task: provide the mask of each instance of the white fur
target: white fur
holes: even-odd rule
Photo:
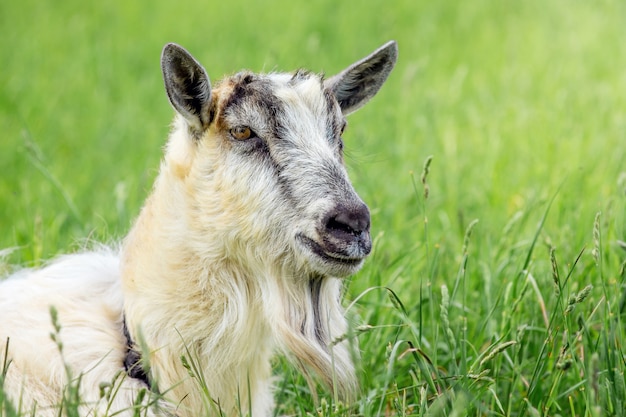
[[[140,389],[145,389],[144,384],[137,380],[117,374],[124,369],[121,365],[124,358],[126,341],[123,335],[121,322],[123,302],[119,276],[119,257],[117,252],[104,249],[98,252],[66,256],[62,257],[43,269],[22,271],[0,285],[0,347],[4,353],[6,340],[10,337],[8,348],[10,362],[3,390],[17,403],[20,399],[22,411],[36,410],[35,416],[57,416],[63,392],[67,382],[66,363],[71,369],[75,378],[82,374],[81,397],[86,402],[82,412],[86,415],[95,409],[104,412],[108,407],[111,413],[130,407]],[[110,403],[99,396],[99,383],[104,382],[113,382],[116,376],[120,390]],[[50,335],[54,332],[50,311],[51,306],[56,307],[61,325],[60,338],[63,344],[62,354]]]
[[[137,395],[148,386],[124,373],[127,340],[122,330],[124,317],[130,334],[144,354],[143,363],[162,396],[151,394],[142,401],[150,415],[237,415],[270,416],[273,409],[271,359],[277,350],[285,352],[305,373],[312,371],[345,398],[355,393],[356,381],[349,338],[334,344],[348,329],[340,303],[342,277],[357,271],[367,253],[368,229],[354,231],[359,237],[325,228],[324,215],[345,206],[365,217],[361,202],[349,182],[338,148],[338,132],[328,130],[343,120],[341,104],[329,105],[321,78],[309,74],[294,82],[291,74],[256,75],[282,107],[281,138],[275,137],[265,108],[256,101],[247,99],[227,109],[229,100],[246,73],[227,78],[213,90],[204,70],[181,47],[166,46],[163,63],[168,96],[178,112],[155,187],[120,250],[106,249],[62,257],[40,270],[24,270],[0,284],[0,353],[7,340],[10,363],[3,389],[25,411],[36,409],[35,415],[56,416],[70,375],[81,380],[82,415],[130,415]],[[377,60],[395,63],[395,44],[389,44],[345,71],[353,88],[354,74]],[[249,126],[264,140],[265,150],[256,150],[230,136],[230,127]],[[380,77],[368,82],[367,94],[350,101],[350,112],[374,95],[390,71],[387,65]],[[57,308],[62,352],[52,339],[51,305]],[[317,255],[301,237],[320,243],[337,260]],[[197,81],[197,101],[189,101],[188,84],[179,82],[186,76]],[[101,383],[113,383],[117,394],[101,399]],[[341,79],[332,78],[332,88],[342,89]],[[180,357],[192,366],[192,376]],[[209,121],[209,108],[216,117]]]

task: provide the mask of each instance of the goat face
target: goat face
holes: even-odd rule
[[[172,137],[167,154],[186,155],[182,163],[184,175],[193,179],[193,206],[199,209],[198,224],[214,236],[217,229],[230,257],[244,249],[246,259],[274,259],[299,271],[322,275],[345,276],[358,270],[371,249],[369,210],[353,189],[343,164],[343,144],[341,136],[346,125],[345,116],[359,108],[377,93],[395,64],[397,49],[395,42],[390,42],[337,75],[327,79],[305,71],[288,74],[261,75],[244,72],[225,79],[212,89],[206,71],[181,47],[169,43],[163,51],[162,64],[166,89],[171,103],[180,116],[178,130],[186,132],[185,138]],[[186,142],[176,144],[173,139]]]

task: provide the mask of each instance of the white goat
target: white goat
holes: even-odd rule
[[[350,345],[346,341],[333,343],[348,330],[340,303],[342,278],[358,270],[371,249],[369,210],[353,189],[343,165],[341,135],[346,124],[344,116],[358,109],[378,92],[396,62],[397,44],[391,41],[337,75],[326,79],[306,71],[262,75],[243,72],[225,79],[213,89],[204,68],[180,46],[165,45],[161,60],[166,92],[177,114],[155,186],[120,251],[105,249],[62,257],[43,269],[22,271],[0,284],[0,365],[8,342],[9,365],[0,388],[25,411],[42,416],[57,416],[69,375],[80,377],[81,415],[130,415],[140,401],[149,415],[205,416],[210,415],[235,415],[270,416],[273,409],[271,359],[276,351],[286,352],[304,372],[314,371],[326,384],[345,396],[354,394],[357,386]],[[57,308],[62,355],[50,335],[53,329],[49,306]],[[155,402],[137,400],[138,395],[147,393]]]

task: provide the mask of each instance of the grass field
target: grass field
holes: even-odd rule
[[[399,42],[400,58],[394,73],[377,98],[353,116],[345,136],[348,166],[356,189],[371,208],[375,249],[363,270],[350,280],[345,299],[362,348],[360,400],[341,407],[326,393],[314,404],[305,381],[282,360],[276,362],[278,415],[345,416],[591,416],[626,415],[626,283],[626,4],[618,0],[360,1],[263,2],[123,1],[100,2],[20,0],[0,3],[0,253],[0,269],[40,265],[59,253],[78,250],[87,239],[110,241],[123,237],[151,187],[173,113],[163,90],[159,65],[160,48],[170,40],[182,44],[203,63],[214,80],[243,68],[259,71],[288,70],[303,67],[332,74],[392,38]]]

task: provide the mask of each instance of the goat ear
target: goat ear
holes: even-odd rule
[[[394,41],[389,41],[368,56],[350,66],[338,74],[324,81],[325,87],[334,93],[345,116],[357,110],[369,101],[379,90],[388,77],[396,62],[398,53],[397,43]]]
[[[209,116],[209,111],[211,96],[211,87],[209,78],[205,70],[185,49],[178,45],[171,43],[164,47],[161,58],[161,64],[165,87],[169,100],[176,111],[184,117],[191,126],[199,130],[206,126],[210,123]]]

